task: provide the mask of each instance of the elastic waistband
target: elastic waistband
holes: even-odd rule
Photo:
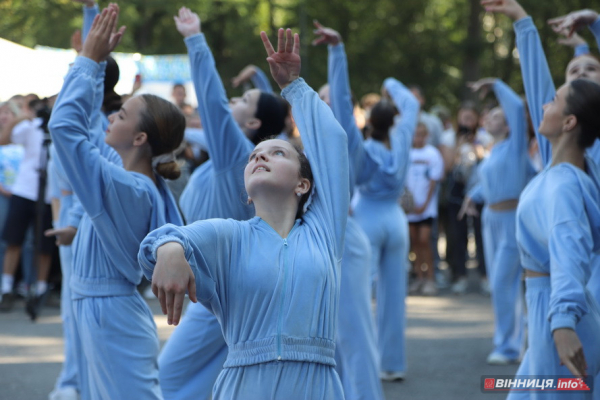
[[[550,276],[544,276],[542,277],[526,277],[525,281],[527,290],[528,289],[550,289],[551,285]]]
[[[335,344],[332,340],[321,338],[299,338],[282,336],[280,346],[278,345],[276,336],[254,341],[237,343],[229,346],[229,352],[224,367],[236,367],[257,364],[271,361],[280,360],[313,362],[332,366],[336,365],[334,357],[335,351]]]
[[[135,285],[125,279],[115,278],[87,278],[71,275],[70,285],[72,292],[72,298],[91,297],[122,296],[134,294],[137,289]]]

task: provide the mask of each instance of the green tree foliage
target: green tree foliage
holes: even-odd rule
[[[220,72],[229,90],[229,79],[247,64],[252,63],[267,69],[264,51],[257,34],[264,29],[274,38],[276,27],[287,26],[302,34],[303,74],[314,88],[324,84],[327,76],[327,48],[311,46],[314,19],[339,31],[346,45],[353,91],[359,97],[369,92],[378,92],[384,77],[393,76],[408,84],[418,84],[424,89],[429,107],[434,104],[444,104],[453,108],[471,95],[465,89],[466,81],[489,76],[497,76],[509,83],[515,90],[522,93],[522,82],[511,22],[506,17],[486,14],[477,0],[239,0],[217,0],[209,1],[189,0],[186,5],[200,14],[203,30],[212,49]],[[28,46],[42,45],[69,48],[70,35],[82,24],[81,6],[70,0],[0,0],[0,37]],[[162,0],[129,0],[121,3],[122,13],[120,22],[129,27],[119,51],[159,54],[185,53],[186,49],[181,37],[174,27],[173,18],[179,4]],[[538,26],[556,84],[564,83],[564,70],[573,53],[572,49],[559,45],[556,34],[544,23],[547,19],[581,8],[600,9],[600,0],[545,0],[523,0],[522,4]],[[582,32],[592,49],[597,48],[589,32]]]

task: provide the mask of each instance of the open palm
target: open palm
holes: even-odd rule
[[[198,15],[186,7],[182,7],[179,11],[178,16],[174,17],[177,29],[184,37],[188,37],[200,33],[200,19]]]
[[[265,47],[268,56],[267,61],[269,65],[272,76],[282,90],[293,81],[299,77],[301,67],[300,46],[300,40],[298,34],[292,35],[291,28],[286,31],[281,28],[278,32],[278,42],[277,51],[275,51],[265,32],[261,32],[261,38]]]

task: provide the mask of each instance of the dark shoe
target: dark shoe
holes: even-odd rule
[[[13,293],[6,293],[2,295],[2,299],[0,303],[0,312],[8,312],[12,311],[14,304],[14,297]]]
[[[35,321],[40,312],[40,311],[46,300],[49,290],[46,291],[46,292],[38,296],[32,293],[28,298],[26,304],[26,312],[30,317],[32,321]]]

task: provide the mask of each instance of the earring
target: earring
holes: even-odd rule
[[[296,196],[299,197],[303,196],[302,195],[302,193],[298,192],[296,192]]]
[[[251,197],[248,196],[247,200],[247,204],[250,205],[252,204],[252,200]]]

